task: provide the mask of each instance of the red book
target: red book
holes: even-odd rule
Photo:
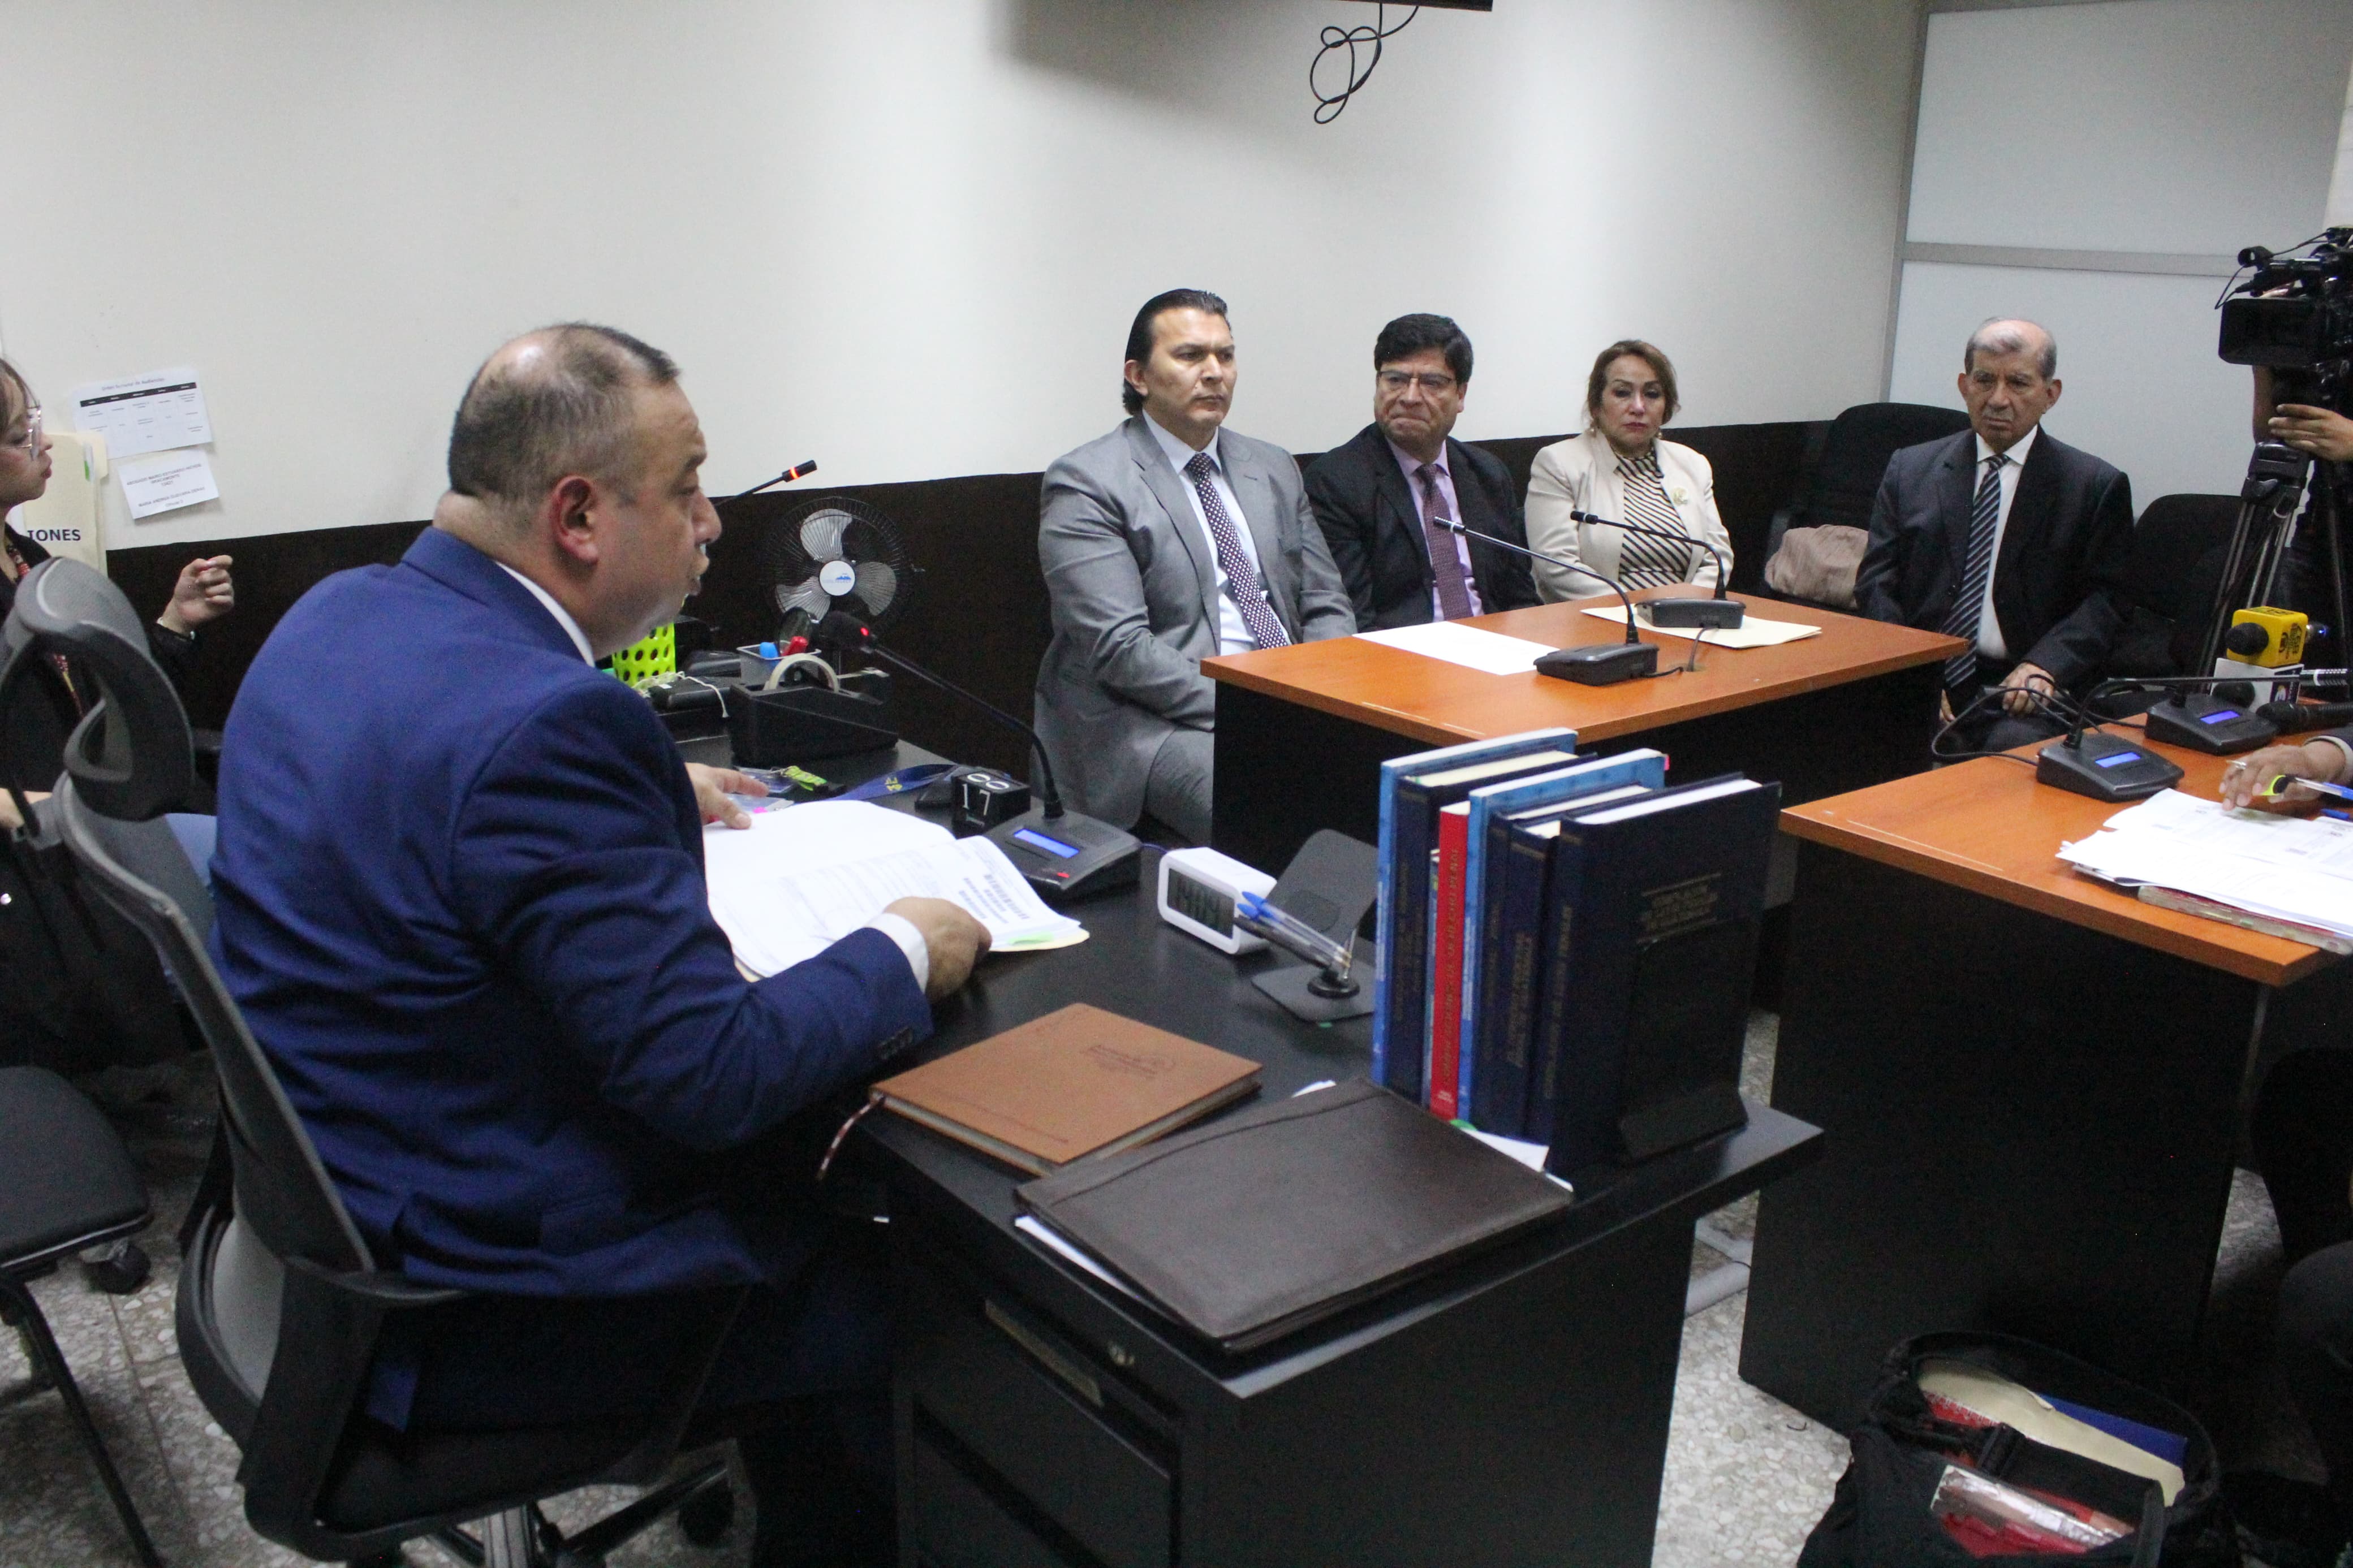
[[[1465,888],[1470,805],[1467,802],[1442,807],[1439,819],[1432,970],[1430,1051],[1424,1081],[1427,1109],[1442,1119],[1453,1120],[1461,1114],[1457,1098],[1461,1038]]]

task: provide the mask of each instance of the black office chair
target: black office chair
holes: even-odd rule
[[[2189,674],[2211,613],[2228,542],[2236,521],[2239,501],[2236,496],[2180,493],[2150,500],[2137,522],[2117,601],[2124,617],[2104,673],[2114,676],[2174,676]]]
[[[1969,426],[1967,414],[1960,409],[1898,403],[1873,403],[1852,406],[1841,413],[1825,430],[1818,450],[1810,454],[1798,498],[1772,519],[1767,557],[1778,551],[1788,531],[1833,524],[1868,530],[1874,500],[1890,458],[1898,449],[1954,435]]]
[[[1,645],[19,658],[67,651],[90,670],[100,699],[73,733],[53,805],[59,832],[89,884],[145,934],[179,985],[214,1056],[224,1106],[212,1163],[185,1225],[176,1325],[181,1357],[200,1400],[242,1449],[247,1519],[259,1534],[319,1560],[372,1559],[428,1534],[466,1561],[501,1567],[594,1562],[673,1510],[694,1540],[715,1541],[733,1510],[722,1462],[710,1462],[565,1540],[536,1509],[539,1500],[596,1482],[652,1480],[671,1460],[743,1293],[710,1292],[680,1302],[692,1327],[661,1407],[648,1415],[517,1432],[394,1432],[362,1413],[372,1362],[387,1319],[466,1300],[464,1291],[422,1287],[376,1267],[275,1075],[205,952],[211,901],[160,814],[180,797],[192,769],[186,721],[126,600],[102,576],[71,561],[50,561],[26,577]]]
[[[126,1237],[144,1227],[151,1216],[147,1194],[121,1137],[93,1105],[66,1080],[43,1068],[25,1066],[0,1069],[0,1321],[18,1331],[30,1355],[34,1388],[50,1387],[59,1394],[142,1563],[162,1568],[162,1563],[28,1285],[84,1248]]]

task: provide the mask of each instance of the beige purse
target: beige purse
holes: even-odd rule
[[[1827,525],[1789,529],[1764,570],[1767,585],[1776,593],[1842,609],[1855,608],[1854,584],[1868,542],[1867,531],[1851,526]]]

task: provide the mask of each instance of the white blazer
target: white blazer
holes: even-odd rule
[[[1624,498],[1614,449],[1598,430],[1592,430],[1541,449],[1534,460],[1525,507],[1529,548],[1580,563],[1614,579],[1626,533],[1619,529],[1576,522],[1569,515],[1572,509],[1612,519],[1625,519]],[[1655,442],[1663,488],[1691,533],[1731,557],[1732,542],[1717,513],[1710,463],[1695,450],[1661,437]],[[1541,597],[1547,602],[1588,597],[1608,590],[1590,577],[1543,562],[1531,563]],[[1691,582],[1712,592],[1719,574],[1714,558],[1694,550],[1699,560]]]

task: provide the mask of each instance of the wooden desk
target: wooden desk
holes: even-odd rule
[[[887,1167],[897,1283],[896,1405],[902,1563],[952,1568],[1283,1568],[1346,1563],[1352,1568],[1517,1568],[1532,1563],[1630,1568],[1651,1562],[1695,1218],[1808,1159],[1817,1132],[1758,1106],[1748,1128],[1628,1173],[1611,1188],[1588,1191],[1560,1223],[1244,1355],[1229,1355],[1050,1254],[1013,1226],[1017,1174],[970,1150],[885,1114],[862,1124]],[[1272,954],[1235,961],[1168,927],[1152,909],[1150,867],[1142,886],[1072,906],[1092,936],[1073,950],[988,960],[965,991],[944,1005],[927,1057],[966,1045],[1081,998],[1261,1061],[1266,1098],[1365,1071],[1369,1039],[1363,1019],[1319,1028],[1294,1022],[1248,983]]]
[[[1960,646],[1951,637],[1770,600],[1738,595],[1763,617],[1821,626],[1821,637],[1756,650],[1702,647],[1697,671],[1591,688],[1531,673],[1501,677],[1350,637],[1204,660],[1202,669],[1219,683],[1212,844],[1248,863],[1279,870],[1314,828],[1330,826],[1370,842],[1376,836],[1377,763],[1414,751],[1548,726],[1574,727],[1580,745],[1615,752],[1650,744],[1668,752],[1679,778],[1737,770],[1783,783],[1785,801],[1808,801],[1924,768],[1936,715],[1938,666]],[[1607,596],[1475,617],[1464,624],[1556,647],[1618,640],[1623,628],[1581,612],[1617,600]],[[1689,640],[1646,632],[1665,669],[1690,657]]]
[[[2169,1393],[2181,1391],[2206,1298],[2239,1140],[2241,1101],[2257,1066],[2286,1047],[2342,1037],[2353,1015],[2353,970],[2309,946],[2149,906],[2076,875],[2054,853],[2121,809],[2041,784],[2017,762],[1987,758],[1785,810],[1783,830],[1800,841],[1774,1103],[1826,1129],[1825,1158],[1762,1199],[1741,1364],[1746,1379],[1834,1426],[1850,1426],[1895,1342],[1932,1328],[1988,1327],[2037,1338]],[[2225,761],[2159,746],[2187,770],[2183,789],[2212,797]]]

